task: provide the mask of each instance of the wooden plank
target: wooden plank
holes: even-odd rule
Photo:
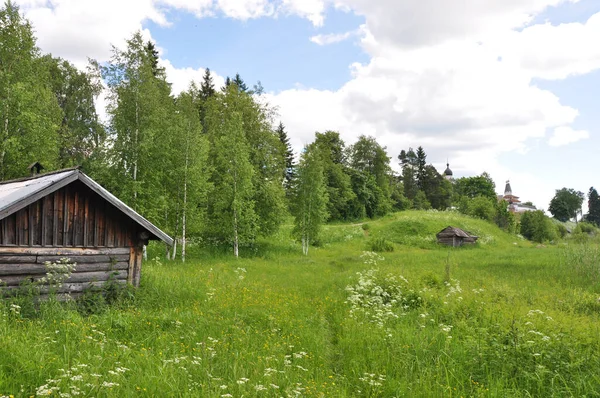
[[[44,264],[36,263],[13,263],[11,264],[0,264],[0,279],[4,280],[5,276],[18,275],[22,276],[25,275],[33,275],[46,274],[47,270]],[[107,271],[120,270],[127,271],[129,268],[129,262],[125,261],[114,263],[85,263],[77,264],[75,272],[90,272]]]
[[[62,246],[69,246],[68,232],[69,220],[70,216],[69,207],[69,191],[68,186],[64,188],[64,192],[63,215],[63,223]]]
[[[2,237],[1,241],[3,245],[4,245],[8,244],[7,239],[7,220],[5,219],[0,220],[0,221],[2,233]]]
[[[28,229],[27,227],[28,235],[28,246],[33,246],[34,242],[34,215],[33,217],[34,204],[30,204],[27,209],[28,217]]]
[[[96,199],[94,202],[94,211],[95,215],[94,220],[93,237],[94,235],[93,246],[98,248],[99,244],[99,222],[100,224],[99,209],[98,202]]]
[[[47,226],[46,213],[46,209],[48,200],[47,196],[42,199],[41,214],[41,233],[40,242],[41,246],[45,246],[46,244],[46,230]]]
[[[135,248],[135,262],[133,280],[133,286],[138,287],[140,283],[141,277],[142,255],[142,248],[143,247],[139,246]]]
[[[72,233],[72,246],[77,246],[77,223],[78,219],[79,203],[79,193],[76,189],[74,195],[73,212]]]
[[[135,249],[136,248],[132,247],[128,250],[130,250],[130,252],[128,264],[128,276],[127,280],[129,284],[133,284],[133,278],[135,266]]]
[[[86,195],[85,198],[84,206],[83,225],[83,246],[88,246],[88,228],[89,206],[89,195]]]
[[[112,213],[107,202],[104,202],[105,225],[104,232],[104,246],[109,247],[111,246],[109,239],[110,239],[109,232],[112,227],[113,222],[112,221]]]
[[[123,270],[118,271],[109,271],[87,272],[72,273],[70,277],[64,283],[76,283],[91,282],[106,281],[110,279],[119,280],[126,280],[127,276],[127,271]],[[17,286],[26,281],[35,282],[45,277],[45,272],[44,274],[32,275],[20,275],[2,276],[2,282],[7,286]]]
[[[15,255],[35,255],[58,256],[81,255],[79,256],[96,255],[128,255],[130,248],[102,248],[98,249],[86,248],[42,248],[0,247],[0,256]]]
[[[129,255],[87,255],[83,256],[71,255],[63,255],[38,256],[36,262],[42,264],[47,261],[54,262],[58,261],[62,258],[67,257],[73,262],[80,263],[101,263],[105,262],[107,263],[124,261],[128,261]]]
[[[23,263],[34,263],[36,262],[37,256],[0,256],[0,264]]]
[[[99,281],[95,282],[73,283],[64,283],[62,287],[58,289],[55,289],[56,293],[80,293],[94,287],[100,287],[104,285],[106,281]],[[9,292],[17,290],[21,288],[20,286],[8,286],[0,288],[0,292],[1,291]],[[52,289],[47,286],[41,286],[39,291],[43,294],[49,293]],[[126,284],[126,280],[116,280],[115,282],[122,285]]]
[[[53,223],[52,232],[53,230],[52,237],[52,245],[54,246],[58,246],[58,192],[54,192],[53,195]]]
[[[47,195],[58,190],[63,187],[78,179],[79,172],[77,170],[76,172],[60,180],[41,190],[14,203],[0,211],[0,218],[3,218],[10,214],[13,214],[26,207],[30,204],[35,202]]]

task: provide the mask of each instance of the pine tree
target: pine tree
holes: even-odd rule
[[[309,247],[318,237],[321,226],[327,218],[327,205],[328,201],[326,184],[322,162],[322,156],[317,153],[318,149],[307,147],[302,154],[297,173],[294,198],[292,209],[295,219],[295,234],[301,239],[303,254],[308,255]]]
[[[588,213],[585,220],[600,227],[600,197],[597,191],[594,187],[591,187],[588,193]]]
[[[244,81],[241,77],[239,73],[236,73],[236,74],[233,80],[232,79],[232,83],[236,85],[239,91],[243,92],[247,92],[248,90],[248,88]]]
[[[284,185],[286,192],[290,192],[294,178],[295,170],[294,154],[288,137],[284,126],[282,122],[280,122],[276,130],[279,139],[283,146],[284,150],[285,167],[284,180]]]
[[[145,48],[150,64],[154,77],[158,77],[158,76],[165,71],[159,67],[159,55],[157,50],[154,44],[149,40],[146,44]]]
[[[419,189],[423,190],[426,170],[425,171],[426,165],[426,155],[424,149],[420,146],[418,146],[416,154],[416,178]]]
[[[200,95],[203,100],[206,100],[211,97],[215,94],[215,91],[214,84],[210,69],[206,68],[202,83],[201,84],[200,91]]]

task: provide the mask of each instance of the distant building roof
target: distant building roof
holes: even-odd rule
[[[447,163],[447,167],[445,171],[444,170],[444,175],[447,176],[452,176],[453,174],[453,173],[449,167],[449,163]]]
[[[74,181],[78,180],[133,220],[157,238],[170,245],[173,245],[173,239],[105,189],[85,174],[76,168],[71,168],[43,174],[28,178],[0,182],[0,220],[35,202],[41,198],[66,186]]]
[[[512,195],[512,190],[509,179],[508,181],[507,179],[504,194],[505,196],[509,196]]]

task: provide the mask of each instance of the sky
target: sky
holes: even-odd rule
[[[218,85],[238,72],[250,87],[260,81],[265,90],[265,100],[278,111],[274,123],[283,122],[296,153],[313,140],[316,131],[336,130],[349,146],[361,135],[373,136],[386,147],[393,167],[398,170],[397,157],[401,150],[423,146],[430,162],[442,173],[448,160],[456,178],[490,173],[499,194],[509,179],[515,195],[545,210],[556,189],[565,187],[587,192],[592,185],[600,189],[600,178],[595,165],[600,139],[600,0],[308,0],[15,0],[25,15],[33,24],[41,51],[65,58],[83,69],[89,57],[105,63],[110,59],[112,46],[120,47],[138,29],[160,49],[161,62],[176,93],[186,88],[192,80],[200,81],[207,66],[214,74]]]

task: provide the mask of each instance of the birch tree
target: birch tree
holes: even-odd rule
[[[22,176],[27,173],[26,166],[35,161],[39,161],[49,170],[55,166],[58,155],[57,133],[60,120],[60,110],[50,88],[48,71],[42,61],[31,26],[27,20],[20,15],[18,7],[10,1],[0,8],[0,179]]]
[[[327,208],[328,198],[327,188],[322,161],[322,157],[317,150],[309,147],[304,150],[299,164],[297,167],[297,175],[295,185],[295,191],[294,200],[292,204],[292,211],[295,218],[295,226],[294,233],[301,239],[303,254],[308,255],[310,245],[317,239],[322,225],[326,220],[328,216]]]
[[[139,30],[127,42],[127,48],[122,51],[113,47],[113,56],[110,63],[103,68],[103,76],[109,87],[108,104],[108,112],[110,116],[109,132],[112,140],[112,159],[111,164],[113,180],[109,185],[114,191],[137,211],[141,212],[152,220],[164,226],[172,216],[168,201],[169,190],[165,183],[172,175],[169,153],[175,123],[174,103],[164,69],[158,66],[156,55],[148,44],[144,42]]]
[[[174,202],[180,201],[180,211],[174,231],[174,235],[181,238],[181,260],[185,262],[188,233],[199,234],[200,226],[204,220],[204,212],[208,187],[208,141],[203,132],[203,128],[197,113],[196,104],[198,100],[199,91],[193,83],[190,88],[178,96],[176,104],[176,112],[178,116],[178,128],[174,137],[173,147],[177,150],[172,152],[173,160],[173,165],[176,175],[174,179],[177,189],[171,192],[183,192],[170,200]],[[176,248],[173,248],[173,260],[176,255]]]
[[[223,93],[208,101],[207,112],[207,131],[211,145],[209,158],[212,162],[210,181],[212,188],[208,196],[207,205],[207,222],[205,226],[205,232],[207,236],[219,242],[226,242],[232,244],[235,257],[239,257],[239,246],[254,241],[258,231],[258,218],[255,210],[253,178],[254,170],[250,161],[250,149],[244,133],[243,115],[226,97],[241,95],[233,84],[232,85]]]

